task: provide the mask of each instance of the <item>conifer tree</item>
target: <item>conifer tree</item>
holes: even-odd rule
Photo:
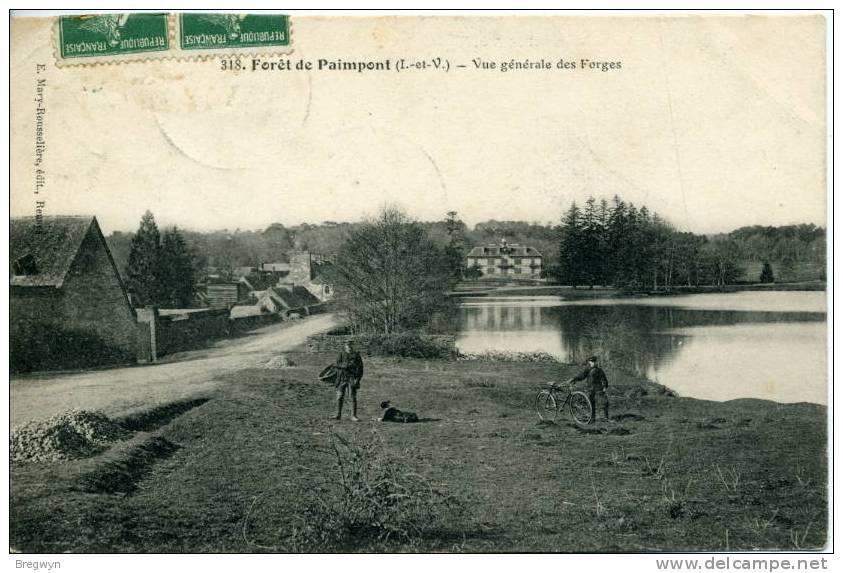
[[[574,287],[581,285],[584,277],[583,240],[583,224],[581,212],[575,201],[573,202],[563,218],[560,233],[559,278],[563,283],[569,284]]]
[[[160,251],[160,288],[161,296],[159,302],[162,306],[173,308],[184,308],[192,306],[195,292],[195,272],[194,257],[188,248],[178,228],[174,226],[164,234]]]
[[[132,238],[126,273],[128,286],[135,306],[153,305],[157,304],[160,294],[159,271],[158,267],[160,256],[160,233],[152,213],[148,209],[142,217],[138,230]]]
[[[465,224],[459,219],[457,211],[449,211],[446,215],[445,225],[448,241],[445,247],[445,256],[454,280],[461,279],[465,271],[465,264],[466,246],[468,242],[465,236]]]

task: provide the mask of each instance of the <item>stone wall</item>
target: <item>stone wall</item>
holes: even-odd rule
[[[199,347],[211,340],[223,338],[229,336],[229,311],[225,309],[209,309],[196,312],[190,312],[183,314],[171,314],[158,317],[158,326],[156,334],[157,351],[159,356],[192,349]]]
[[[275,313],[265,314],[239,317],[230,319],[231,331],[234,333],[246,332],[281,321],[284,318],[279,314]]]

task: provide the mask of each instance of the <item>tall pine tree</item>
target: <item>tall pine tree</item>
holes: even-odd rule
[[[576,202],[572,202],[563,219],[560,231],[559,270],[559,280],[574,287],[583,284],[584,272],[583,225],[582,214]]]
[[[160,297],[160,272],[158,267],[160,258],[160,233],[152,213],[148,209],[142,217],[139,228],[132,239],[127,265],[127,279],[128,287],[132,295],[133,304],[136,306],[157,305]]]
[[[466,246],[468,242],[465,236],[466,225],[459,219],[457,211],[450,211],[446,214],[445,225],[448,241],[445,250],[445,254],[448,266],[451,270],[454,281],[460,280],[465,272],[465,264]]]
[[[195,273],[194,256],[189,250],[178,228],[174,226],[164,234],[160,251],[160,298],[158,303],[162,306],[172,308],[183,308],[192,306],[195,292]]]

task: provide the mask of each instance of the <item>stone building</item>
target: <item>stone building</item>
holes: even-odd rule
[[[466,256],[466,268],[478,267],[484,278],[527,279],[538,279],[541,275],[543,257],[541,253],[533,247],[507,243],[504,238],[500,244],[492,244],[484,246],[475,246]]]
[[[235,305],[248,299],[250,288],[243,280],[229,281],[209,278],[206,282],[205,286],[204,301],[210,308],[230,308]]]
[[[331,263],[327,259],[309,252],[290,253],[290,267],[289,274],[279,281],[279,285],[287,284],[306,288],[316,298],[323,302],[332,298],[333,294],[331,287],[325,279],[325,271]]]
[[[33,217],[11,218],[10,223],[10,365],[13,372],[134,362],[137,355],[138,334],[135,313],[130,303],[126,289],[95,217],[45,216],[37,220]]]

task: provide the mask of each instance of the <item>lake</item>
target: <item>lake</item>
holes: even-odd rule
[[[648,297],[608,298],[566,301],[559,297],[545,296],[464,298],[459,305],[457,348],[470,354],[491,351],[546,352],[568,363],[582,363],[591,353],[600,356],[610,376],[612,367],[620,367],[641,374],[686,396],[719,401],[740,398],[761,398],[785,403],[798,402],[828,403],[826,292],[781,291],[747,292]]]

